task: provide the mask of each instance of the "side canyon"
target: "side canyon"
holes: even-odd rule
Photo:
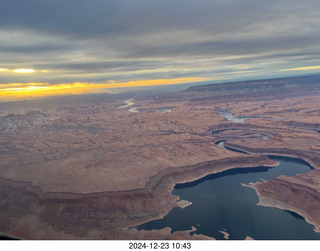
[[[67,101],[63,98],[33,101],[0,103],[0,233],[26,239],[213,239],[204,235],[191,234],[197,226],[187,231],[177,231],[172,233],[170,228],[149,231],[139,230],[135,227],[151,220],[163,218],[173,207],[185,207],[190,204],[171,193],[176,184],[197,180],[209,174],[218,173],[229,169],[265,166],[277,166],[277,162],[268,158],[269,155],[292,157],[304,160],[313,168],[310,172],[289,177],[283,175],[268,181],[246,184],[256,190],[260,200],[258,205],[274,207],[294,212],[304,217],[307,222],[313,225],[316,232],[320,231],[320,75],[216,84],[191,87],[181,92],[139,95],[133,94],[84,96]]]

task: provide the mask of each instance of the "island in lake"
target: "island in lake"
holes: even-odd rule
[[[0,108],[0,231],[4,238],[12,236],[24,239],[110,239],[118,240],[191,239],[320,239],[320,75],[192,86],[183,91],[159,94],[150,92],[145,94],[129,93],[115,95],[107,94],[86,95],[67,99],[63,97],[32,101],[2,102]]]

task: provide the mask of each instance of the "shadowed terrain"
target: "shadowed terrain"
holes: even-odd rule
[[[139,231],[133,227],[145,222],[163,217],[174,207],[188,206],[188,201],[181,201],[171,193],[175,184],[195,180],[210,174],[237,167],[273,166],[277,164],[266,155],[278,155],[299,158],[308,162],[315,169],[307,173],[292,177],[282,176],[269,181],[252,184],[260,197],[260,204],[292,211],[302,216],[319,231],[320,221],[320,133],[320,75],[228,83],[191,87],[182,92],[139,95],[97,95],[80,101],[76,98],[68,102],[64,99],[30,102],[1,103],[0,109],[0,231],[6,235],[29,239],[207,239],[202,235],[189,235],[194,230],[171,233],[169,228],[150,231]],[[223,117],[221,111],[230,112],[230,117]],[[236,123],[231,118],[242,118]],[[225,148],[217,146],[222,141]]]

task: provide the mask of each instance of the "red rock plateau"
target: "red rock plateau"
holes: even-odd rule
[[[169,228],[150,231],[138,231],[134,227],[150,220],[161,218],[174,207],[185,207],[188,203],[171,194],[175,184],[195,180],[206,175],[237,167],[273,166],[277,164],[266,155],[279,155],[299,158],[308,162],[314,169],[308,173],[290,177],[282,176],[266,182],[252,184],[260,197],[260,204],[293,211],[301,215],[319,231],[320,223],[320,76],[310,76],[269,80],[228,83],[194,87],[182,92],[168,94],[132,96],[116,95],[102,95],[7,103],[0,103],[0,230],[3,234],[29,239],[210,239],[206,236],[189,234],[194,230],[171,233]],[[234,117],[244,117],[242,123],[228,120],[220,115],[221,110],[232,112]],[[223,145],[243,151],[236,152],[221,148],[215,143],[225,141]]]

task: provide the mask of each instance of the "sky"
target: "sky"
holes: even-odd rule
[[[320,1],[314,0],[263,0],[100,0],[0,0],[0,100],[16,97],[41,96],[59,94],[77,94],[95,92],[104,92],[111,88],[185,83],[206,81],[219,82],[235,79],[267,78],[315,73],[320,71]]]

